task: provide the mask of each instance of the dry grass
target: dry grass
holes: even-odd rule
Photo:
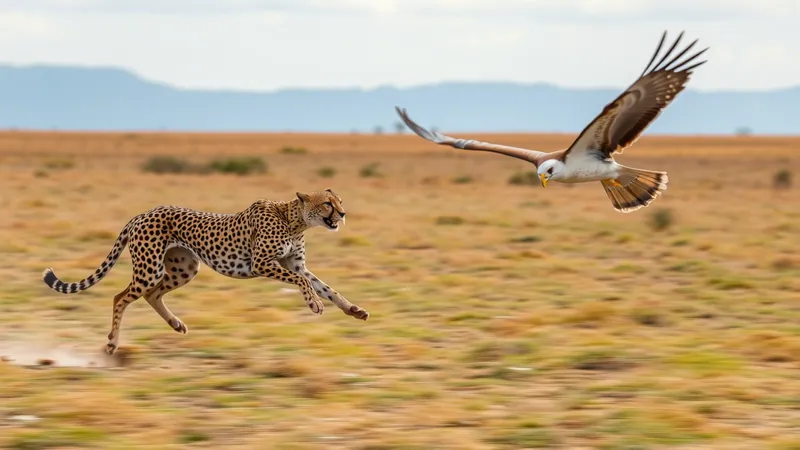
[[[292,287],[274,281],[230,280],[205,268],[194,282],[167,297],[167,303],[190,327],[186,337],[172,331],[144,301],[133,304],[125,316],[121,338],[128,355],[120,368],[47,367],[31,368],[0,362],[0,447],[16,449],[192,445],[213,448],[343,448],[347,449],[632,448],[796,448],[800,439],[800,308],[800,188],[773,189],[773,175],[782,170],[800,173],[800,138],[646,138],[619,158],[627,165],[670,172],[670,189],[648,209],[625,215],[614,212],[599,184],[569,187],[555,183],[546,189],[510,184],[508,179],[531,168],[518,160],[436,147],[410,135],[211,135],[0,133],[0,275],[0,346],[73,344],[84,351],[100,352],[110,323],[111,298],[127,284],[131,264],[127,253],[103,283],[75,297],[50,292],[39,279],[42,269],[51,265],[65,280],[83,278],[103,259],[118,231],[131,216],[163,203],[222,212],[238,211],[257,198],[291,199],[295,192],[333,187],[345,199],[349,222],[337,235],[318,229],[307,233],[310,269],[372,315],[366,323],[345,316],[330,305],[322,317],[313,317]],[[259,156],[269,165],[268,173],[243,177],[221,174],[150,174],[139,170],[148,157],[169,155],[202,165],[221,158]],[[474,137],[545,149],[567,145],[571,136],[508,135]],[[654,225],[656,211],[670,211],[668,226]]]

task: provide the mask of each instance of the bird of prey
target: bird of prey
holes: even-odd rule
[[[396,107],[396,111],[408,127],[421,137],[435,143],[461,149],[495,152],[527,161],[537,166],[537,173],[544,188],[550,180],[566,183],[576,183],[600,181],[614,208],[620,212],[627,213],[647,206],[667,188],[668,178],[666,172],[652,171],[627,167],[616,162],[612,157],[636,142],[647,126],[654,121],[685,87],[694,69],[707,61],[696,61],[708,48],[686,56],[698,41],[693,41],[680,52],[672,56],[683,36],[682,32],[657,63],[653,65],[663,47],[667,35],[665,31],[650,61],[637,80],[612,102],[605,106],[601,113],[581,132],[569,148],[550,152],[545,152],[447,136],[424,128],[411,120],[403,108]]]

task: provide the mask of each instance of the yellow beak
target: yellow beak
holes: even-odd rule
[[[539,175],[541,181],[542,187],[546,187],[547,184],[549,180],[546,173],[545,175],[544,173]]]

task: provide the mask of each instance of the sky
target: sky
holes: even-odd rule
[[[707,91],[728,90],[761,90],[800,85],[800,0],[271,0],[0,0],[0,64],[48,64],[119,67],[131,70],[147,79],[186,88],[254,90],[268,91],[282,88],[407,86],[452,81],[477,81],[546,82],[568,87],[625,87],[636,79],[648,61],[665,29],[673,37],[685,29],[685,43],[698,38],[698,48],[709,46],[706,64],[695,71],[690,88]]]

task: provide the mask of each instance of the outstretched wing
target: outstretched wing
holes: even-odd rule
[[[652,58],[638,79],[624,92],[606,106],[603,110],[581,133],[565,153],[565,159],[573,152],[599,151],[607,158],[616,153],[621,152],[636,141],[644,131],[676,97],[685,87],[693,70],[707,61],[694,62],[707,48],[683,58],[698,41],[693,41],[679,53],[666,62],[678,45],[683,35],[682,31],[673,44],[655,65],[650,69],[661,50],[667,35],[665,31]]]
[[[395,109],[400,117],[409,128],[422,138],[440,145],[445,145],[460,149],[487,151],[506,155],[524,160],[532,163],[538,166],[545,158],[549,153],[521,148],[502,145],[472,140],[454,138],[434,131],[430,131],[420,126],[409,118],[404,108],[396,107]]]

